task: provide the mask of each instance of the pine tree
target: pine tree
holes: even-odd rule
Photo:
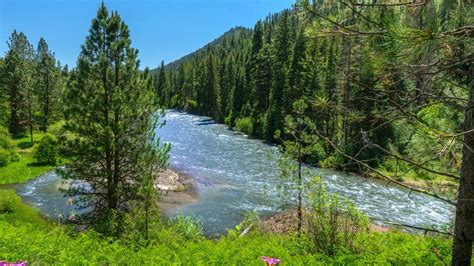
[[[238,68],[240,69],[237,69],[236,80],[236,84],[232,92],[232,112],[231,110],[232,115],[230,123],[231,127],[234,123],[235,119],[241,116],[241,112],[243,108],[244,104],[244,99],[245,85],[246,83],[244,71],[242,68]]]
[[[164,93],[165,95],[166,79],[166,75],[164,61],[161,61],[161,64],[159,69],[158,76],[156,82],[156,93],[159,99],[159,101],[160,105],[164,105],[165,100]]]
[[[221,112],[220,113],[221,108],[220,91],[220,84],[218,72],[217,64],[213,56],[209,55],[207,63],[207,70],[205,82],[206,96],[204,108],[206,110],[206,114],[211,116],[217,121],[222,121]]]
[[[85,211],[79,220],[95,227],[99,231],[112,236],[119,236],[122,231],[123,220],[132,202],[141,199],[138,192],[150,168],[157,171],[163,163],[161,154],[164,148],[159,148],[154,132],[159,116],[155,114],[156,106],[156,98],[149,71],[141,73],[138,68],[137,50],[132,48],[129,29],[116,12],[109,13],[103,2],[92,24],[78,60],[77,69],[72,73],[71,81],[65,94],[68,104],[66,108],[66,128],[76,137],[68,146],[68,150],[75,158],[62,173],[63,178],[76,182],[65,193],[79,198],[77,208]]]
[[[306,52],[307,46],[303,28],[301,28],[296,39],[295,46],[293,50],[292,63],[289,71],[288,84],[284,93],[284,101],[285,113],[289,114],[293,108],[293,103],[298,99],[304,95],[308,96],[309,88],[307,87],[309,84],[309,78],[310,78],[307,64],[308,64],[307,56]]]
[[[59,98],[60,72],[59,68],[56,66],[54,56],[50,50],[49,52],[48,46],[45,40],[41,38],[38,44],[37,52],[36,75],[37,73],[36,88],[37,90],[40,114],[39,121],[39,129],[46,132],[48,125],[52,123],[57,114],[56,114],[59,102],[58,103]]]
[[[9,108],[9,130],[12,135],[16,136],[24,131],[24,124],[29,125],[32,134],[34,105],[33,82],[33,49],[26,36],[21,32],[15,30],[9,39],[8,44],[9,49],[5,57],[2,78],[3,88],[8,96]],[[31,142],[33,137],[31,133]]]
[[[305,97],[303,97],[294,102],[291,115],[287,115],[285,118],[285,122],[284,133],[290,137],[281,140],[282,144],[281,148],[283,155],[280,160],[280,164],[282,172],[282,176],[286,181],[290,181],[292,187],[290,192],[294,192],[297,200],[297,209],[298,223],[297,228],[299,233],[301,233],[303,222],[303,192],[306,185],[305,180],[308,180],[303,167],[306,157],[317,152],[314,147],[316,147],[315,143],[317,142],[313,132],[315,129],[315,125],[305,114],[309,106],[307,105]],[[295,160],[297,164],[294,164]]]
[[[284,111],[283,100],[284,92],[288,84],[287,75],[288,77],[288,64],[289,60],[291,43],[290,38],[290,13],[286,9],[283,13],[276,30],[273,46],[274,61],[273,62],[273,79],[270,97],[270,105],[268,115],[268,130],[266,134],[267,139],[273,139],[273,136],[276,131],[282,131],[283,127]]]

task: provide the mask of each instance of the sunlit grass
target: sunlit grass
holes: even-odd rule
[[[17,151],[20,156],[20,160],[16,162],[13,162],[4,167],[0,167],[0,184],[8,184],[21,183],[41,175],[49,171],[53,170],[58,166],[46,165],[41,165],[37,164],[33,154],[34,147],[35,146],[31,144],[29,135],[22,138],[16,139],[13,140],[16,146]],[[33,139],[35,145],[43,137],[44,133],[35,133]],[[63,164],[67,162],[67,160],[63,158],[59,158],[59,164]]]

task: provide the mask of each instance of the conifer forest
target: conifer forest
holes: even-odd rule
[[[15,10],[13,0],[0,0],[0,32],[9,31],[0,57],[0,265],[472,265],[474,237],[474,2],[467,0],[298,0],[245,26],[236,25],[216,35],[203,46],[186,55],[166,62],[162,59],[150,63],[134,36],[157,34],[147,19],[131,16],[128,10],[109,8],[121,1],[86,1],[79,3],[95,14],[87,19],[87,30],[75,45],[79,52],[68,65],[52,47],[67,47],[43,37],[42,29],[36,26],[32,39],[25,25],[36,23],[27,4],[19,4],[26,13],[10,32],[8,12]],[[179,11],[202,10],[208,0],[160,3],[163,8],[179,5]],[[212,2],[216,7],[227,5],[251,14],[250,5],[272,6],[271,2],[232,1],[228,3]],[[160,1],[133,1],[118,6],[145,7]],[[195,34],[173,30],[180,24],[164,23],[175,34]],[[150,46],[155,50],[166,49],[158,41]],[[234,15],[223,13],[215,16],[222,21]],[[44,0],[50,6],[59,7],[59,1]],[[191,44],[175,39],[176,47]],[[55,18],[44,16],[39,22]]]

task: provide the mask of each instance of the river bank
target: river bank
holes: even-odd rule
[[[198,196],[196,186],[196,181],[191,176],[170,168],[169,168],[159,173],[155,181],[155,188],[158,190],[159,196],[158,204],[162,211],[167,212],[178,207],[197,202]]]

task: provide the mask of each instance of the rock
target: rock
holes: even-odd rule
[[[185,190],[185,186],[180,182],[179,181],[179,175],[175,172],[170,169],[165,169],[167,170],[161,171],[159,172],[156,179],[155,180],[155,188],[159,190],[166,191],[181,191]]]

